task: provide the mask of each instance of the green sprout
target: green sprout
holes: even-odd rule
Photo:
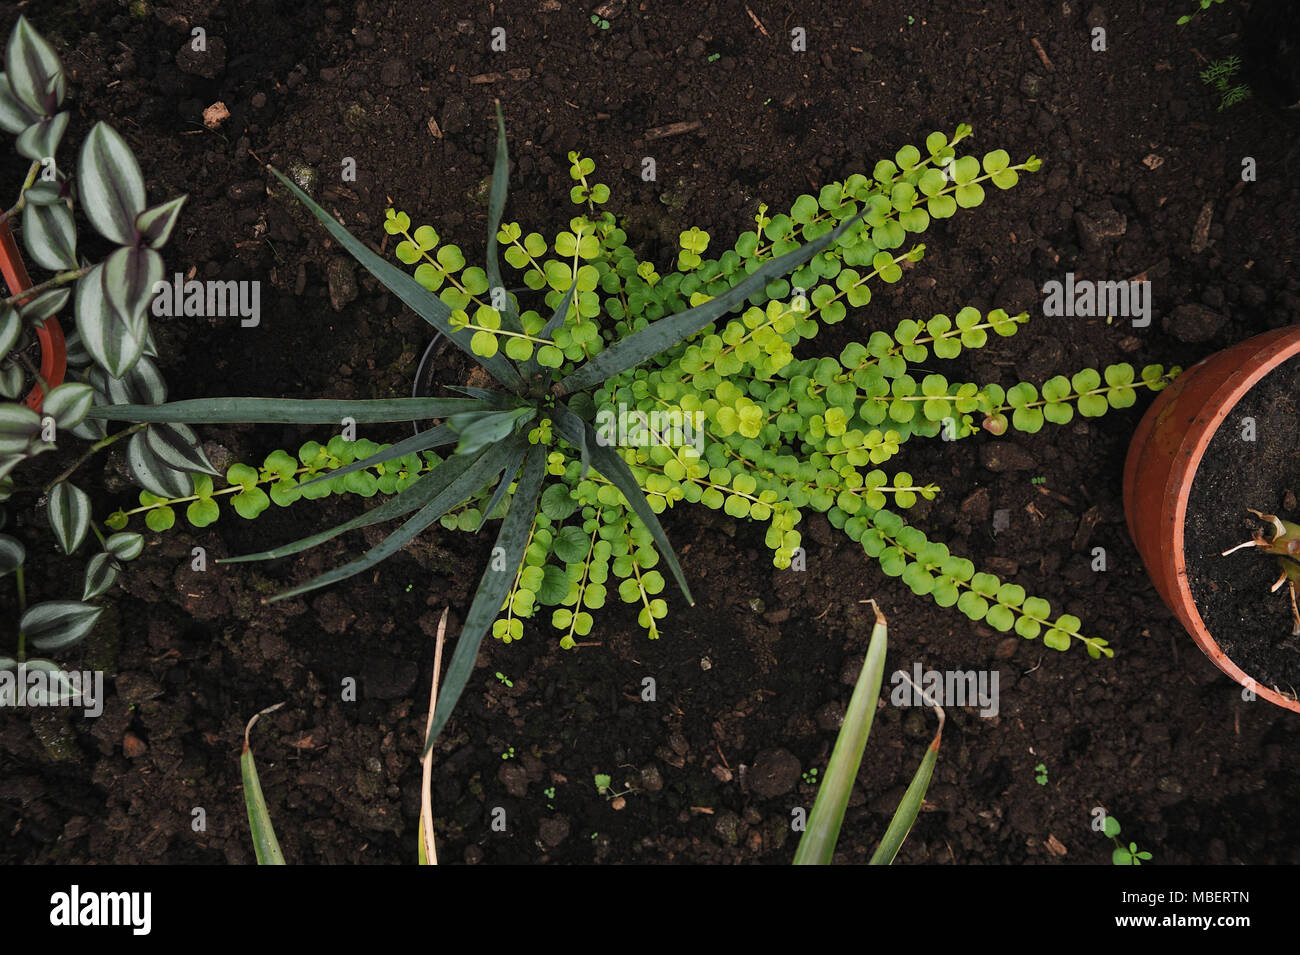
[[[1240,71],[1242,64],[1240,58],[1234,55],[1213,61],[1208,68],[1200,72],[1199,76],[1202,82],[1211,87],[1220,94],[1219,112],[1223,111],[1250,97],[1251,91],[1247,84],[1232,84],[1231,80]]]
[[[859,602],[872,604],[875,619],[868,648],[827,767],[793,860],[794,865],[822,865],[831,863],[870,733],[879,698],[888,644],[888,624],[884,614],[873,599]],[[873,865],[892,865],[919,813],[937,762],[946,715],[938,702],[926,695],[904,673],[904,677],[935,711],[939,721],[937,730],[869,863]]]
[[[627,788],[621,792],[615,792],[611,786],[612,778],[609,774],[594,774],[594,783],[598,793],[611,801],[620,797],[637,791],[626,782],[624,784]]]
[[[715,52],[707,57],[707,61],[711,63],[717,61],[721,56],[721,54]]]
[[[1293,623],[1292,635],[1300,635],[1300,608],[1297,604],[1297,590],[1300,585],[1300,525],[1284,520],[1273,514],[1266,514],[1252,508],[1246,508],[1250,513],[1271,525],[1272,537],[1266,539],[1261,531],[1255,530],[1252,539],[1223,551],[1221,556],[1226,556],[1244,548],[1251,547],[1276,556],[1281,573],[1270,589],[1275,593],[1284,585],[1288,586]]]
[[[515,757],[515,750],[513,746],[509,746],[506,751],[501,754],[501,757],[504,761]]]
[[[1045,484],[1046,480],[1046,476],[1036,476],[1031,479],[1031,483],[1036,486],[1040,486]]]
[[[513,688],[513,682],[501,672],[497,671],[495,675],[499,682],[508,687]]]
[[[1047,767],[1042,762],[1035,767],[1035,781],[1041,786],[1046,786],[1048,782],[1048,774]]]
[[[592,14],[590,17],[590,22],[602,30],[609,30],[611,25],[608,20],[603,18],[596,14]]]
[[[819,770],[816,768],[812,768],[802,774],[802,778],[805,784],[812,786],[817,785]]]
[[[554,799],[556,791],[555,786],[544,788],[543,793],[547,799]]]
[[[1115,847],[1112,853],[1112,865],[1129,865],[1138,866],[1144,861],[1149,861],[1153,858],[1150,852],[1140,850],[1135,842],[1129,842],[1126,846],[1117,838],[1121,830],[1120,824],[1114,816],[1106,815],[1102,832],[1114,842]]]
[[[1207,9],[1214,4],[1222,4],[1225,0],[1197,0],[1199,7],[1190,14],[1181,16],[1177,21],[1177,25],[1187,25],[1203,10]]]

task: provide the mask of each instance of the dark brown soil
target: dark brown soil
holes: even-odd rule
[[[1212,439],[1196,472],[1189,498],[1184,551],[1190,589],[1208,629],[1227,655],[1258,682],[1293,697],[1300,682],[1300,639],[1292,635],[1293,621],[1287,587],[1272,595],[1268,590],[1281,573],[1277,558],[1249,549],[1222,557],[1224,551],[1250,538],[1259,529],[1272,530],[1244,509],[1249,508],[1295,520],[1296,489],[1300,487],[1300,448],[1296,444],[1296,425],[1300,418],[1297,396],[1300,383],[1300,360],[1292,359],[1268,374],[1236,405]]]
[[[1011,384],[1118,361],[1187,364],[1238,339],[1300,319],[1294,223],[1300,219],[1293,125],[1255,100],[1223,112],[1195,74],[1208,61],[1240,50],[1246,4],[1226,4],[1177,29],[1188,0],[1161,2],[755,0],[706,4],[613,3],[605,31],[573,0],[465,5],[458,15],[437,4],[177,0],[170,7],[91,0],[25,6],[74,71],[73,143],[100,117],[124,132],[142,160],[152,197],[191,195],[167,256],[169,271],[263,282],[263,324],[247,330],[228,320],[159,319],[154,326],[172,396],[261,395],[372,397],[407,395],[428,328],[363,275],[356,299],[331,307],[326,273],[339,251],[294,208],[268,195],[261,163],[303,161],[320,170],[322,203],[375,244],[389,200],[480,259],[487,213],[475,197],[492,165],[492,99],[502,100],[515,164],[508,216],[550,235],[569,218],[566,152],[591,155],[635,246],[667,267],[678,232],[697,224],[723,244],[746,228],[758,198],[777,209],[936,130],[972,123],[976,147],[1044,157],[1043,171],[926,234],[928,254],[907,278],[809,345],[828,354],[876,329],[968,305],[1032,310],[1028,328],[954,364],[951,375]],[[672,601],[663,639],[650,643],[621,606],[601,613],[592,646],[564,654],[544,624],[510,647],[491,643],[437,752],[433,802],[444,862],[790,862],[792,811],[815,797],[801,774],[824,766],[870,630],[860,601],[875,597],[891,617],[889,668],[998,669],[1002,710],[991,720],[955,707],[924,810],[898,860],[903,863],[1106,863],[1112,846],[1089,825],[1103,805],[1158,863],[1300,862],[1296,715],[1242,696],[1193,646],[1151,587],[1123,528],[1119,474],[1139,407],[1031,435],[909,447],[904,466],[944,487],[916,519],[933,537],[1078,616],[1117,650],[1108,662],[999,634],[914,596],[820,517],[806,521],[807,573],[774,571],[759,526],[691,508],[666,518],[699,603]],[[268,704],[286,701],[254,734],[261,776],[286,856],[295,863],[414,861],[421,741],[438,614],[450,605],[454,634],[491,547],[489,537],[432,532],[368,576],[267,609],[260,597],[343,561],[373,535],[349,535],[291,560],[220,566],[210,559],[262,548],[357,514],[363,502],[333,500],[155,536],[121,583],[107,625],[68,665],[102,664],[111,678],[106,714],[96,721],[24,713],[0,716],[0,860],[11,862],[250,862],[238,763],[244,721]],[[933,732],[921,710],[881,709],[839,844],[846,861],[867,859]],[[1041,317],[1039,287],[1067,272],[1100,279],[1151,278],[1156,306],[1152,326]],[[204,428],[243,461],[325,434],[322,429]],[[35,549],[30,577],[38,596],[68,596],[82,573]],[[224,42],[225,62],[205,78],[177,54],[197,24]],[[85,474],[100,514],[128,500],[99,481],[98,461]],[[618,808],[595,792],[594,773],[633,788]],[[218,131],[203,129],[201,111],[220,99],[232,116]],[[688,120],[694,131],[654,140],[647,131]],[[191,571],[192,547],[208,549],[208,571]],[[343,158],[357,160],[357,182],[339,181]],[[793,28],[807,30],[808,52],[790,51]],[[489,49],[493,27],[506,29],[507,53]],[[1257,181],[1241,182],[1243,156],[1257,161]],[[1107,52],[1090,49],[1094,26],[1107,30]],[[656,158],[657,181],[641,181],[643,157]],[[347,678],[361,684],[357,703],[341,699]],[[410,431],[396,426],[367,436],[393,441]],[[641,701],[644,678],[656,680],[656,702]],[[1095,224],[1123,222],[1098,241]],[[0,4],[6,31],[18,5]]]

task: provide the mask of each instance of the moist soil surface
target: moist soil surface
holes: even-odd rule
[[[1292,358],[1268,374],[1238,402],[1212,438],[1194,476],[1188,503],[1184,550],[1190,589],[1206,627],[1228,656],[1259,683],[1294,698],[1300,682],[1300,638],[1292,634],[1294,624],[1287,586],[1273,594],[1268,591],[1282,572],[1277,558],[1250,548],[1223,557],[1223,552],[1263,531],[1265,539],[1272,537],[1272,527],[1244,510],[1248,508],[1294,520],[1297,510],[1296,488],[1300,488],[1300,450],[1295,443],[1295,427],[1300,418],[1297,396],[1300,385],[1300,360]]]
[[[1118,361],[1187,365],[1239,339],[1300,319],[1294,223],[1300,220],[1295,124],[1258,96],[1224,111],[1196,74],[1210,61],[1247,50],[1247,4],[1224,4],[1175,27],[1194,2],[765,2],[668,5],[614,1],[595,25],[592,3],[437,4],[139,1],[41,3],[24,8],[72,72],[70,147],[100,118],[120,129],[140,157],[152,200],[190,196],[166,255],[169,273],[261,282],[261,324],[243,329],[236,317],[152,320],[171,399],[231,395],[361,398],[407,395],[429,328],[343,257],[320,227],[271,190],[262,163],[313,167],[321,203],[378,248],[389,201],[482,260],[495,99],[502,101],[514,162],[507,218],[552,236],[570,217],[567,151],[591,155],[638,252],[669,268],[679,232],[696,224],[722,248],[750,225],[757,201],[786,211],[794,199],[964,121],[975,127],[974,149],[1043,157],[1042,171],[928,231],[925,260],[799,352],[828,355],[878,329],[966,306],[1030,311],[1028,326],[942,369],[955,380],[1030,382]],[[1207,661],[1160,602],[1123,527],[1120,478],[1127,442],[1151,396],[1135,407],[1025,435],[911,443],[896,464],[944,489],[912,517],[933,538],[1079,618],[1116,650],[1108,661],[999,633],[911,593],[819,515],[804,518],[807,572],[774,570],[759,525],[687,506],[664,516],[698,602],[671,598],[662,639],[649,642],[625,606],[602,610],[588,645],[566,653],[543,622],[512,646],[490,641],[435,756],[433,801],[440,858],[447,862],[790,862],[792,810],[810,807],[870,634],[869,597],[890,615],[888,669],[997,670],[998,715],[952,705],[934,780],[899,863],[1108,863],[1112,845],[1091,827],[1101,806],[1159,863],[1296,863],[1297,715],[1251,700]],[[258,564],[215,564],[345,520],[368,502],[337,498],[155,535],[124,576],[95,635],[63,662],[108,672],[102,717],[26,711],[0,716],[0,859],[11,862],[249,863],[252,859],[238,766],[244,723],[261,708],[284,702],[253,734],[263,785],[286,857],[296,863],[413,863],[416,853],[420,750],[440,612],[456,634],[491,546],[490,536],[431,531],[368,575],[267,607],[262,598],[344,561],[377,536],[352,533],[292,559]],[[839,842],[843,861],[867,860],[935,729],[928,711],[882,706]],[[1152,281],[1153,319],[1043,318],[1041,284],[1070,272],[1081,278]],[[245,462],[328,435],[321,428],[203,427],[202,436]],[[82,582],[36,531],[18,526],[28,543],[31,600],[71,596]],[[109,455],[79,472],[101,515],[134,501]],[[220,100],[231,116],[208,130],[202,111]],[[208,57],[186,51],[193,27],[206,30]],[[596,793],[596,774],[608,774],[621,802]],[[363,434],[387,442],[410,432],[396,425]],[[1,167],[15,185],[26,165],[14,158]],[[207,571],[192,570],[192,548],[206,549]],[[19,5],[0,4],[7,32]]]

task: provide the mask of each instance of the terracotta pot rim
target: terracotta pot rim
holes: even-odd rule
[[[1173,544],[1172,558],[1173,580],[1177,598],[1187,612],[1190,634],[1198,646],[1220,670],[1240,684],[1279,706],[1300,712],[1300,702],[1261,684],[1232,660],[1220,646],[1201,616],[1198,605],[1190,590],[1185,559],[1185,525],[1190,495],[1200,465],[1211,442],[1238,404],[1261,380],[1288,360],[1300,354],[1300,335],[1292,339],[1266,345],[1256,356],[1260,360],[1256,366],[1235,371],[1212,394],[1183,432],[1193,439],[1189,449],[1185,443],[1182,449],[1188,452],[1185,461],[1171,468],[1164,490],[1166,496],[1174,499]]]

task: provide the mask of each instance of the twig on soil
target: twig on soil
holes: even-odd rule
[[[654,140],[682,134],[698,129],[704,124],[699,120],[672,123],[647,130],[644,136],[644,140]]]
[[[1038,56],[1046,69],[1050,71],[1054,70],[1054,66],[1052,62],[1045,51],[1037,37],[1031,38],[1031,43]]]
[[[431,805],[431,779],[433,751],[431,747],[422,760],[422,784],[420,830],[426,857],[429,865],[436,865],[437,861],[433,830],[433,823]],[[436,637],[435,664],[431,688],[428,716],[426,724],[426,740],[431,730],[437,699],[437,694],[448,611],[445,607],[438,626]]]
[[[765,37],[770,37],[770,36],[762,23],[747,3],[744,8],[755,25]]]

